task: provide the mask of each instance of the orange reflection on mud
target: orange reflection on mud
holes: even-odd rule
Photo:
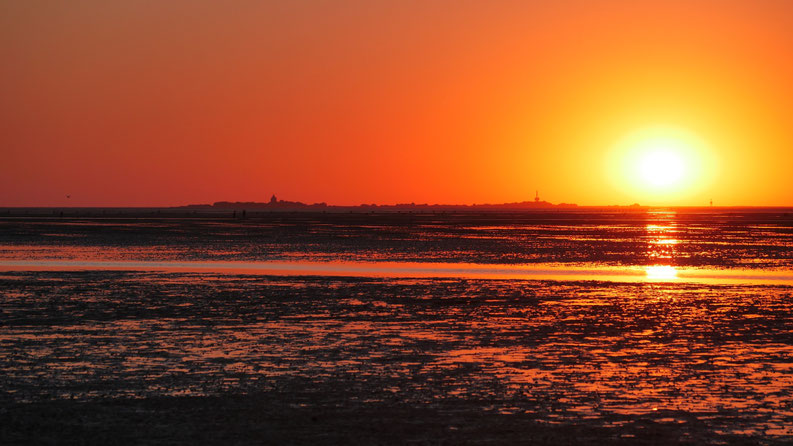
[[[681,241],[675,236],[678,231],[675,212],[651,212],[650,217],[659,221],[646,225],[647,253],[648,258],[652,260],[663,260],[665,263],[670,262],[674,259],[676,252],[676,247]],[[659,275],[663,275],[663,278],[670,278],[668,272],[664,273],[653,269],[652,274],[648,269],[648,277]]]
[[[6,273],[3,285],[5,319],[0,335],[2,381],[0,388],[19,402],[175,396],[218,396],[241,393],[296,392],[310,389],[310,399],[289,401],[324,408],[339,401],[340,383],[349,384],[348,402],[365,395],[365,404],[451,404],[479,412],[520,413],[555,423],[585,422],[607,427],[628,426],[641,416],[640,423],[695,423],[707,433],[720,428],[727,436],[755,432],[779,436],[793,435],[789,420],[793,418],[793,347],[786,336],[790,325],[791,286],[704,286],[686,282],[690,270],[660,266],[658,271],[677,271],[679,280],[652,284],[572,282],[539,283],[514,280],[455,280],[432,278],[267,277],[187,272]]]
[[[676,252],[676,246],[681,242],[674,236],[677,232],[676,221],[676,213],[665,211],[650,212],[650,218],[658,221],[646,225],[647,241],[648,245],[647,250],[647,255],[650,260],[661,260],[665,264],[646,266],[645,271],[646,277],[648,281],[670,281],[678,279],[678,272],[676,268],[668,264],[673,262]]]

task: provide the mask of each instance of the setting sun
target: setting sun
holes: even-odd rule
[[[640,158],[638,168],[638,172],[646,183],[651,186],[658,187],[667,187],[675,184],[680,181],[686,173],[685,164],[679,151],[673,146],[668,146],[662,143],[658,145],[652,144]]]
[[[606,160],[606,174],[616,189],[635,200],[643,203],[660,204],[682,200],[701,195],[705,195],[717,173],[716,164],[709,144],[695,133],[679,127],[657,125],[644,127],[627,133],[615,144],[611,154]]]
[[[121,446],[153,443],[215,445],[234,443],[509,444],[538,440],[550,444],[793,444],[793,85],[793,0],[479,0],[39,1],[9,0],[0,6],[0,384],[0,444],[80,443],[108,439]]]

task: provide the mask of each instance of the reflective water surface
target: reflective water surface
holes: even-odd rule
[[[358,277],[407,278],[513,279],[530,280],[633,282],[666,282],[716,284],[793,285],[793,271],[781,270],[690,268],[661,265],[618,267],[597,265],[531,264],[526,265],[411,262],[292,261],[238,262],[208,261],[102,261],[80,260],[0,260],[0,269],[8,271],[146,271],[181,272],[207,272],[225,274],[243,274],[289,276]]]
[[[154,261],[369,261],[497,264],[559,263],[615,266],[660,265],[703,268],[793,269],[793,212],[789,210],[729,210],[709,212],[663,211],[629,212],[616,211],[547,212],[516,214],[269,214],[250,220],[219,219],[89,218],[60,219],[56,218],[0,219],[0,260],[76,260],[115,261],[121,260]]]
[[[404,404],[431,405],[459,401],[478,411],[532,415],[547,423],[589,423],[612,428],[650,421],[678,426],[682,433],[704,429],[707,434],[793,436],[793,386],[792,289],[788,287],[724,286],[654,283],[549,282],[508,280],[307,278],[218,275],[203,273],[105,272],[10,272],[2,275],[4,325],[0,331],[0,370],[5,398],[22,403],[52,399],[143,398],[166,395],[215,395],[270,391],[299,382],[299,389],[312,389],[311,407],[332,403],[341,386],[353,397],[374,404],[397,400]]]
[[[578,443],[785,444],[793,440],[793,300],[790,221],[781,216],[690,216],[660,210],[626,222],[622,216],[574,222],[509,223],[505,221],[423,223],[423,227],[388,224],[333,226],[339,222],[304,225],[295,221],[270,222],[163,222],[155,223],[81,222],[0,222],[0,371],[0,426],[0,441],[21,443],[32,432],[53,432],[51,438],[108,425],[110,437],[136,443],[135,429],[164,428],[162,442],[174,444],[200,431],[199,439],[233,428],[226,441],[249,443],[384,443],[388,436],[419,444],[524,442],[547,444]],[[225,245],[219,241],[211,225],[231,235]],[[360,238],[380,233],[383,239]],[[397,232],[406,241],[394,244]]]

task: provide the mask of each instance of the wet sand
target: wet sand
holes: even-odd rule
[[[512,444],[789,444],[793,437],[793,286],[758,283],[727,284],[645,280],[634,282],[527,280],[517,278],[288,276],[210,271],[117,271],[109,270],[9,271],[0,272],[0,444]],[[142,221],[0,221],[0,256],[5,261],[209,261],[226,259],[231,251],[256,261],[365,257],[416,260],[421,244],[449,236],[460,250],[427,249],[417,263],[468,258],[482,236],[491,241],[510,236],[523,258],[550,259],[543,246],[574,251],[590,243],[598,247],[600,262],[579,262],[595,255],[584,248],[570,265],[628,266],[705,264],[735,272],[738,264],[751,270],[784,272],[790,256],[789,221],[779,216],[756,217],[743,227],[730,219],[691,223],[678,215],[660,222],[654,214],[626,223],[584,221],[552,229],[526,223],[503,225],[447,222],[430,230],[418,226],[366,228],[357,223],[337,229],[294,222]],[[692,254],[705,243],[693,236],[705,225],[717,233],[709,253]],[[495,244],[482,256],[509,266],[512,255]],[[581,240],[564,238],[581,231],[595,231]],[[397,233],[407,241],[397,247]],[[350,257],[356,243],[363,250]]]
[[[750,287],[543,281],[338,279],[123,272],[14,272],[2,274],[4,324],[1,335],[4,443],[53,438],[115,438],[128,442],[177,443],[193,435],[208,441],[283,442],[479,443],[524,440],[571,443],[617,442],[651,444],[661,439],[694,444],[727,442],[783,442],[793,438],[793,347],[790,287]]]
[[[453,214],[264,214],[244,220],[228,218],[86,218],[0,217],[0,259],[56,260],[251,261],[379,261],[502,264],[556,263],[625,266],[664,264],[686,267],[753,268],[793,268],[793,209],[760,209],[755,211],[685,212],[658,210],[647,212],[564,212]]]

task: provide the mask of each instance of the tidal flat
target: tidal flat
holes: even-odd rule
[[[793,289],[790,285],[695,283],[673,277],[660,281],[538,280],[449,277],[333,277],[314,274],[284,276],[211,271],[7,270],[0,274],[0,444],[514,444],[789,444],[793,437]],[[566,252],[571,265],[744,267],[785,272],[790,263],[791,221],[784,216],[625,215],[577,223],[557,217],[555,230],[527,221],[470,223],[448,222],[431,231],[408,224],[365,229],[360,222],[338,229],[296,222],[189,220],[5,220],[0,223],[0,257],[4,260],[282,260],[287,257],[347,259],[356,243],[363,248],[356,256],[426,262],[471,260],[483,236],[499,240],[510,230],[515,243],[487,243],[483,259],[496,258],[503,264],[522,248],[522,264]],[[423,250],[418,230],[434,241],[455,230],[453,241]],[[537,231],[565,231],[566,237],[546,238]],[[360,216],[312,216],[317,219],[364,218]],[[703,231],[710,231],[710,251],[705,249]],[[199,228],[220,227],[224,235]],[[383,240],[360,235],[380,233]],[[575,231],[589,236],[569,237]]]

